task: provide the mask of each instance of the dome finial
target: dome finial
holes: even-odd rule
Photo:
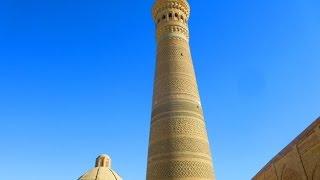
[[[101,155],[100,155],[96,158],[96,162],[95,167],[106,167],[111,168],[111,159],[108,155],[104,154]]]

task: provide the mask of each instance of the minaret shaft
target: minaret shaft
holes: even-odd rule
[[[209,144],[196,80],[189,46],[189,34],[188,30],[189,6],[185,0],[158,0],[154,6],[153,13],[157,26],[157,41],[158,39],[156,72],[154,86],[153,104],[148,158],[147,180],[215,180]]]

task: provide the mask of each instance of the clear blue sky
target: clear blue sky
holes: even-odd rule
[[[152,0],[135,1],[129,0],[107,0],[85,1],[59,0],[0,0],[0,172],[2,180],[69,180],[74,179],[93,166],[95,157],[101,153],[108,153],[113,158],[113,167],[127,180],[145,180],[147,150],[151,105],[152,88],[155,60],[155,45],[154,26],[151,15]],[[219,180],[248,180],[279,151],[320,115],[320,0],[271,0],[267,1],[233,0],[190,0],[192,11],[190,22],[191,34],[191,46],[211,144],[214,156],[215,169]]]

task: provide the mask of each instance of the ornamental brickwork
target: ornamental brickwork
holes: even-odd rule
[[[188,22],[190,11],[190,7],[186,0],[157,0],[153,9],[153,15],[157,30],[157,58],[153,97],[153,102],[150,133],[147,173],[147,180],[214,180],[215,178],[207,133],[194,70],[189,45],[189,37]]]
[[[252,179],[255,180],[320,180],[320,118],[319,118],[313,123],[303,132],[294,140],[277,155]]]

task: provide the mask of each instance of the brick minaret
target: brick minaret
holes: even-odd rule
[[[204,118],[196,81],[189,45],[189,38],[188,23],[190,8],[186,0],[156,0],[153,10],[153,15],[157,29],[157,59],[153,101],[152,115],[150,136],[148,157],[147,180],[214,180],[215,178]]]

